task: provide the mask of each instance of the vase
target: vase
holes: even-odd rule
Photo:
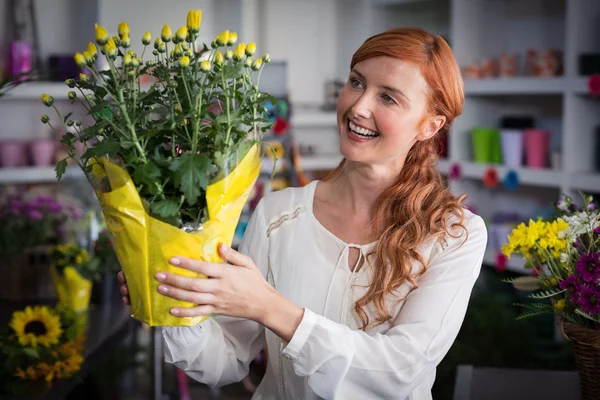
[[[8,141],[4,141],[0,143],[0,156],[1,162],[3,167],[12,168],[25,166],[27,165],[27,161],[26,142],[18,140],[12,140]]]
[[[520,130],[505,129],[501,131],[502,149],[504,164],[509,167],[519,167],[522,165],[523,149],[523,132]]]
[[[600,399],[600,369],[600,330],[595,330],[580,326],[567,321],[560,322],[562,332],[566,339],[572,342],[576,366],[579,374],[580,382],[580,395],[581,400],[596,400]]]
[[[35,166],[50,166],[53,164],[55,149],[55,139],[39,139],[34,141],[30,142],[29,147],[30,153],[30,157],[32,161]]]
[[[548,159],[550,135],[549,131],[537,129],[529,129],[524,132],[525,138],[525,148],[527,163],[527,167],[532,168],[546,168],[548,163],[547,158]]]

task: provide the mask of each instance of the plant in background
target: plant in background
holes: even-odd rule
[[[32,247],[42,245],[54,245],[66,239],[69,229],[69,224],[81,218],[81,210],[73,205],[63,203],[49,196],[41,196],[31,199],[27,199],[21,195],[14,195],[6,198],[0,206],[0,253],[17,253]]]
[[[119,271],[120,267],[110,235],[110,233],[106,228],[105,230],[100,231],[97,239],[94,244],[94,256],[98,261],[98,266],[100,274],[111,273],[115,273]]]
[[[66,269],[72,269],[76,271],[86,279],[96,282],[100,280],[99,269],[100,260],[94,257],[90,257],[86,249],[78,245],[71,243],[64,244],[53,247],[50,253],[52,264],[53,266],[60,275],[64,274]]]
[[[95,190],[119,260],[130,284],[131,312],[134,317],[151,325],[195,325],[206,317],[178,318],[169,314],[169,308],[194,306],[189,303],[166,298],[155,291],[155,272],[171,268],[166,261],[176,255],[220,262],[217,247],[219,242],[230,244],[243,206],[260,172],[260,142],[265,131],[269,129],[265,104],[276,100],[259,90],[260,75],[270,56],[255,57],[256,43],[239,43],[236,32],[223,31],[209,45],[197,43],[202,10],[190,10],[186,23],[174,32],[166,24],[150,49],[153,37],[148,31],[141,39],[141,54],[132,49],[129,26],[125,21],[118,26],[118,36],[111,36],[104,27],[96,25],[96,44],[90,43],[85,51],[75,54],[75,62],[90,73],[68,81],[70,99],[81,104],[93,119],[93,124],[87,127],[60,112],[49,95],[43,93],[41,100],[46,106],[54,108],[66,133],[59,139],[69,156],[56,165],[57,177],[62,178],[69,157],[78,164]],[[41,121],[53,127],[49,116],[44,114]],[[76,151],[76,144],[84,145],[83,155]],[[151,50],[152,60],[143,59]],[[142,84],[150,79],[151,85]]]
[[[82,349],[83,348],[85,319],[64,307],[50,308],[46,306],[28,306],[23,310],[15,311],[6,330],[0,334],[0,356],[2,360],[0,367],[0,390],[8,393],[21,394],[26,390],[30,381],[38,381],[52,382],[53,380],[71,377],[79,371],[83,362]]]
[[[526,266],[534,270],[537,277],[523,277],[505,280],[521,287],[525,284],[538,291],[529,296],[534,299],[548,299],[550,302],[521,305],[527,309],[520,318],[546,313],[555,313],[563,319],[580,326],[592,329],[600,329],[600,217],[597,204],[591,196],[582,195],[584,202],[583,207],[579,207],[568,197],[556,204],[559,214],[555,219],[530,221],[528,225],[520,224],[509,236],[509,242],[501,249],[507,257],[514,253],[522,253],[526,260]]]

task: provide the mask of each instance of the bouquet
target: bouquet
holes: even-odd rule
[[[557,204],[558,216],[549,220],[529,221],[528,225],[522,223],[509,234],[509,242],[501,249],[507,257],[514,253],[522,253],[527,261],[526,265],[534,270],[536,277],[523,277],[505,280],[518,286],[537,290],[529,296],[534,299],[550,299],[548,303],[518,304],[526,309],[518,318],[522,318],[547,313],[554,313],[564,320],[579,326],[591,329],[600,329],[600,216],[597,203],[590,196],[582,195],[584,202],[583,207],[578,207],[568,196]]]
[[[27,306],[24,310],[14,311],[7,330],[0,334],[0,356],[2,360],[0,367],[0,385],[5,391],[15,393],[22,392],[31,381],[39,381],[52,382],[53,380],[71,377],[79,371],[84,360],[82,353],[83,347],[85,318],[77,315],[70,309],[63,307],[50,308],[46,306]]]
[[[18,253],[33,247],[43,245],[55,245],[64,240],[70,228],[68,224],[81,218],[81,210],[75,206],[63,203],[49,196],[39,196],[29,200],[21,195],[14,195],[6,198],[0,206],[0,253]]]
[[[218,262],[217,246],[219,242],[230,243],[243,206],[260,172],[260,139],[267,129],[264,104],[275,100],[258,89],[260,75],[269,55],[252,59],[257,49],[255,43],[237,43],[237,33],[224,31],[208,45],[196,44],[200,28],[201,10],[190,10],[186,23],[174,33],[167,24],[154,41],[151,61],[143,58],[152,42],[150,31],[143,35],[141,56],[131,48],[128,23],[118,25],[118,36],[110,36],[104,27],[96,25],[96,44],[90,43],[84,52],[75,54],[75,61],[90,73],[65,82],[73,90],[68,93],[70,100],[82,104],[95,123],[84,128],[81,123],[61,114],[50,95],[42,94],[42,102],[56,111],[65,133],[60,140],[68,155],[85,173],[101,204],[106,224],[111,232],[116,253],[129,283],[132,316],[151,325],[194,325],[205,318],[176,318],[168,313],[169,308],[194,305],[165,298],[156,292],[155,272],[167,269],[183,275],[194,276],[189,271],[170,266],[166,260],[178,255]],[[59,180],[68,164],[66,158],[57,163],[56,169]],[[49,116],[43,114],[42,122],[51,124]],[[77,152],[76,144],[83,144],[84,152]],[[104,61],[106,68],[97,67],[100,60]]]

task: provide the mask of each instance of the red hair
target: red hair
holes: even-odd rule
[[[448,44],[442,36],[430,33],[418,28],[399,28],[386,31],[367,39],[354,54],[351,63],[351,70],[358,62],[375,57],[386,56],[417,64],[428,86],[428,114],[423,117],[423,123],[428,115],[441,115],[447,119],[434,138],[417,142],[409,151],[403,167],[394,184],[382,192],[376,203],[373,225],[375,234],[379,239],[374,252],[374,265],[371,265],[373,278],[365,295],[356,302],[355,310],[361,320],[363,329],[386,322],[392,318],[385,301],[387,296],[391,294],[406,281],[417,287],[416,279],[426,271],[427,264],[416,248],[427,239],[436,240],[449,233],[449,228],[460,227],[465,230],[462,202],[466,196],[456,197],[447,191],[441,175],[435,165],[438,158],[439,136],[447,134],[455,118],[461,114],[464,101],[463,83],[458,65]],[[372,303],[376,311],[375,321],[371,321],[364,308]],[[423,266],[417,274],[412,273],[412,265],[415,260]],[[447,227],[448,216],[457,216],[459,221]],[[340,173],[346,161],[342,162],[329,177]]]

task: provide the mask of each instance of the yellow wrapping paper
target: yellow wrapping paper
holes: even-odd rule
[[[157,288],[159,283],[154,277],[158,271],[165,271],[191,277],[199,276],[194,272],[169,264],[169,259],[175,256],[181,256],[213,262],[222,262],[217,251],[218,244],[222,242],[230,245],[243,207],[260,172],[260,162],[259,145],[253,145],[236,168],[225,177],[207,187],[206,196],[209,220],[203,224],[203,229],[192,233],[188,233],[152,217],[146,213],[141,200],[132,180],[124,169],[105,159],[101,161],[104,166],[103,172],[108,178],[113,191],[106,193],[96,192],[102,207],[107,226],[112,234],[116,253],[128,283],[131,305],[131,313],[133,317],[152,326],[193,326],[205,320],[208,316],[185,318],[172,316],[169,311],[173,307],[187,308],[197,306],[191,303],[175,300],[158,293]]]
[[[64,268],[63,272],[59,273],[54,266],[51,270],[52,276],[57,292],[59,302],[74,310],[75,312],[80,313],[88,310],[92,286],[92,282],[81,275],[75,268],[69,266]]]

